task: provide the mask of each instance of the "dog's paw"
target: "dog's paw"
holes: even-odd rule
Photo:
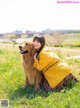
[[[37,87],[35,88],[36,92],[40,91],[40,87]]]

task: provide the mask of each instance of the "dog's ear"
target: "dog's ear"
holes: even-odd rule
[[[32,43],[31,48],[31,54],[33,57],[36,52],[36,49],[35,51],[34,47]]]

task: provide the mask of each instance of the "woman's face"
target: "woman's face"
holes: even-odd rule
[[[34,41],[33,42],[34,48],[37,50],[41,48],[41,43],[36,40]]]

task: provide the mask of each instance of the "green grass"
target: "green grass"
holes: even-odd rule
[[[19,52],[18,48],[2,47],[4,48],[0,48],[0,99],[9,99],[10,108],[80,108],[80,81],[75,84],[69,84],[64,88],[60,91],[52,91],[54,92],[48,91],[44,91],[42,88],[39,92],[35,91],[35,86],[28,86],[25,90],[21,89],[21,87],[24,83],[25,78],[21,62],[22,58],[21,60],[22,57]],[[71,60],[67,60],[65,59],[68,64],[73,68],[73,72],[76,76],[79,80],[80,78],[80,59]],[[65,54],[61,55],[62,58],[65,58]],[[76,51],[75,54],[76,56]],[[71,50],[70,51],[71,53]],[[69,51],[68,52],[69,54]]]

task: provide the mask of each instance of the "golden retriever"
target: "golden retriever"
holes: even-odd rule
[[[23,57],[23,61],[22,64],[23,66],[26,79],[25,84],[23,87],[24,88],[26,88],[28,84],[29,85],[36,85],[36,90],[39,90],[40,89],[40,85],[42,81],[43,77],[43,76],[42,72],[40,72],[35,68],[33,67],[34,59],[35,49],[33,48],[33,44],[30,42],[25,42],[27,41],[23,42],[19,45],[20,53],[21,53]]]

